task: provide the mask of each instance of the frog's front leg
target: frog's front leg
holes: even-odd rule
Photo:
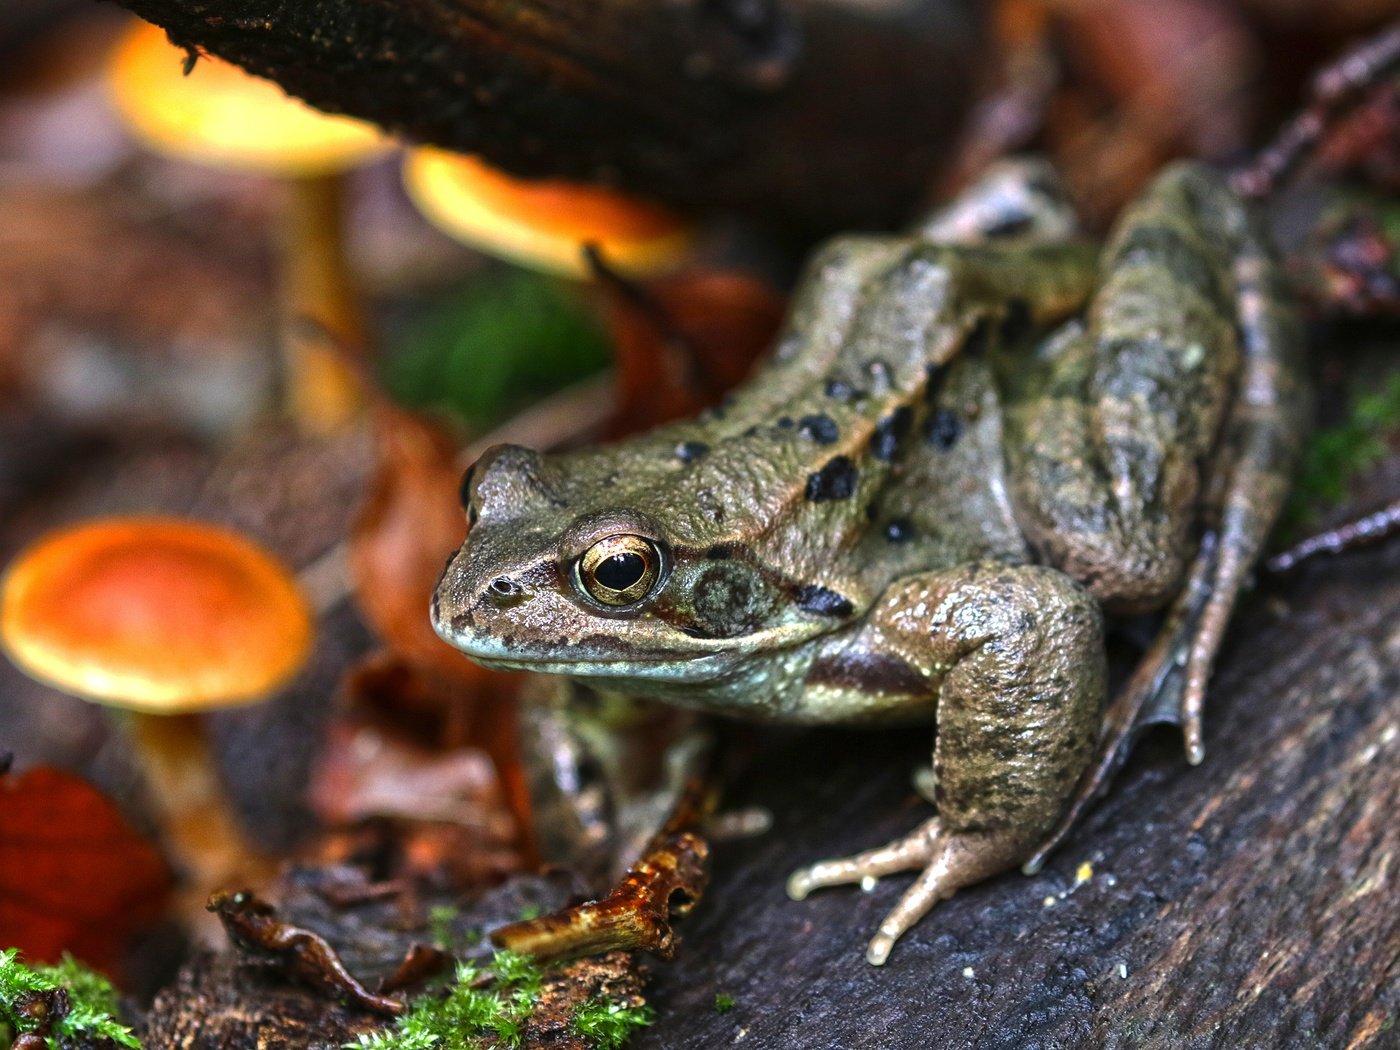
[[[823,659],[854,668],[895,660],[920,676],[936,700],[937,725],[933,764],[937,816],[906,837],[880,849],[846,859],[823,861],[792,875],[787,887],[796,900],[817,888],[921,868],[923,872],[879,928],[866,957],[882,965],[896,940],[936,903],[962,888],[1022,863],[1056,821],[1091,755],[1105,692],[1106,671],[1101,610],[1093,598],[1066,575],[1046,567],[985,563],[896,580],[879,598],[866,623],[841,654]]]

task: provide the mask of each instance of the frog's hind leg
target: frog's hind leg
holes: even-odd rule
[[[1189,762],[1203,759],[1201,717],[1206,686],[1231,613],[1284,499],[1307,420],[1301,335],[1277,269],[1247,209],[1220,179],[1198,168],[1178,167],[1163,177],[1121,225],[1108,254],[1105,287],[1091,308],[1089,332],[1060,336],[1068,346],[1056,381],[1080,391],[1083,407],[1070,427],[1035,414],[1055,407],[1029,405],[1018,418],[1027,451],[1012,451],[1019,515],[1044,555],[1086,583],[1111,608],[1148,608],[1165,601],[1169,610],[1160,636],[1108,713],[1097,756],[1060,825],[1027,866],[1036,867],[1125,760],[1138,729],[1158,721],[1181,725]],[[1197,521],[1202,530],[1189,557],[1190,526]],[[1211,319],[1217,314],[1235,322],[1222,331]],[[1131,412],[1140,422],[1122,425]]]
[[[1065,575],[1047,567],[990,563],[902,579],[888,588],[849,647],[853,658],[874,650],[923,675],[937,695],[937,729],[933,760],[936,818],[888,846],[844,859],[822,861],[792,875],[788,892],[798,900],[817,887],[865,881],[908,869],[922,872],[880,927],[866,955],[873,964],[883,964],[897,938],[938,902],[964,887],[1021,864],[1053,825],[1091,754],[1106,685],[1101,612],[1089,593]]]
[[[1304,380],[1302,329],[1289,304],[1289,293],[1251,214],[1233,194],[1219,193],[1214,204],[1224,213],[1219,221],[1230,229],[1236,247],[1232,265],[1239,340],[1243,359],[1238,387],[1226,424],[1206,502],[1209,543],[1203,544],[1197,561],[1205,560],[1209,589],[1189,651],[1180,709],[1188,759],[1198,765],[1204,757],[1201,716],[1208,680],[1233,609],[1287,496],[1309,422],[1309,402]]]

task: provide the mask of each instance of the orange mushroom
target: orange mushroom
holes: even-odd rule
[[[258,867],[259,853],[249,845],[229,807],[201,727],[201,712],[258,701],[290,679],[301,668],[312,646],[312,614],[293,577],[276,560],[243,537],[220,528],[179,519],[136,517],[99,520],[54,532],[23,552],[10,566],[0,587],[0,643],[20,670],[67,693],[125,711],[124,725],[139,756],[153,802],[160,809],[167,847],[187,873],[198,902],[222,881]]]
[[[128,129],[153,152],[211,167],[275,176],[285,181],[290,195],[283,250],[284,348],[292,413],[314,432],[333,429],[359,410],[360,384],[339,359],[340,348],[361,349],[365,341],[359,308],[344,258],[341,174],[389,150],[390,142],[373,126],[348,118],[323,114],[284,94],[277,86],[212,57],[195,60],[169,42],[159,27],[139,21],[121,38],[107,76],[111,96]]]
[[[614,269],[637,276],[673,268],[688,257],[694,242],[693,226],[659,205],[631,198],[609,189],[554,179],[532,180],[512,177],[475,158],[426,147],[414,150],[406,157],[404,175],[407,190],[419,208],[436,226],[472,247],[530,268],[580,278],[590,274],[582,249],[592,243]]]

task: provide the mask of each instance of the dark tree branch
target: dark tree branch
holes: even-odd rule
[[[369,118],[411,139],[476,153],[519,175],[556,175],[612,183],[682,205],[737,207],[821,228],[898,221],[919,197],[975,94],[975,56],[980,32],[969,0],[937,0],[881,5],[835,0],[450,0],[119,0],[168,31],[177,43],[227,58],[327,110]]]

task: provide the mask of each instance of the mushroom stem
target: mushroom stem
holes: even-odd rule
[[[207,894],[235,880],[253,878],[268,861],[248,840],[230,806],[199,714],[158,715],[128,712],[124,718],[126,733],[137,753],[169,855],[188,880],[193,905],[202,913]]]
[[[329,434],[355,417],[364,402],[362,383],[346,357],[363,355],[365,343],[364,328],[359,302],[345,260],[342,179],[339,175],[315,175],[288,178],[288,203],[282,254],[282,342],[287,400],[292,414],[309,433]]]

